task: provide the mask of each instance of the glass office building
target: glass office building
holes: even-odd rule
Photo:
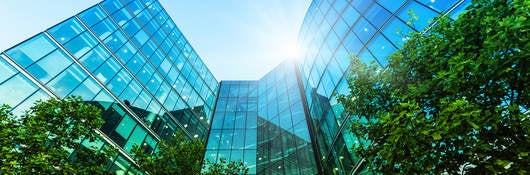
[[[132,164],[130,153],[132,146],[137,144],[149,151],[154,150],[158,141],[167,137],[178,130],[182,131],[190,138],[207,139],[218,88],[217,81],[159,3],[155,0],[108,0],[97,4],[74,16],[1,53],[0,66],[0,99],[14,108],[13,113],[20,113],[39,99],[62,98],[71,95],[80,95],[86,101],[103,109],[104,126],[99,130],[102,139],[95,142],[84,141],[83,144],[101,148],[110,145],[117,147],[119,154],[113,159],[109,168],[119,174],[135,174],[139,173]]]
[[[444,13],[455,19],[471,0],[314,0],[310,5],[299,34],[299,43],[306,51],[301,62],[297,63],[286,61],[257,81],[217,81],[157,0],[105,0],[80,13],[5,51],[0,54],[0,99],[14,108],[13,112],[19,114],[39,99],[62,98],[71,95],[81,95],[85,101],[101,108],[106,122],[98,132],[102,139],[95,142],[82,141],[84,145],[101,148],[113,146],[119,149],[109,165],[109,169],[119,174],[141,174],[136,168],[130,153],[132,146],[137,144],[149,151],[155,150],[158,142],[176,131],[182,131],[189,138],[197,138],[207,141],[205,158],[214,161],[220,158],[243,161],[250,174],[369,174],[370,163],[350,151],[351,145],[365,142],[347,132],[349,117],[338,102],[334,94],[347,94],[348,89],[345,77],[350,69],[356,69],[350,66],[350,55],[357,55],[363,62],[374,62],[383,68],[388,64],[386,57],[407,42],[407,32],[427,30],[432,24],[431,19]]]
[[[386,57],[402,46],[407,40],[407,34],[413,31],[422,31],[432,25],[432,19],[441,14],[448,14],[451,18],[455,18],[470,4],[470,0],[329,0],[314,0],[309,8],[301,28],[299,36],[299,44],[308,51],[303,55],[304,60],[299,66],[304,92],[311,118],[311,129],[314,134],[313,139],[317,143],[318,159],[324,174],[347,174],[370,173],[367,168],[370,164],[350,152],[351,146],[355,143],[363,143],[362,139],[355,138],[347,131],[349,120],[342,107],[338,102],[334,94],[345,94],[349,92],[345,77],[348,71],[355,68],[350,66],[350,55],[356,55],[365,63],[374,62],[383,68],[389,63]]]

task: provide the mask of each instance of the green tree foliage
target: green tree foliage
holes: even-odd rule
[[[461,174],[494,174],[501,173],[526,174],[530,173],[530,159],[528,155],[530,148],[530,122],[529,118],[530,92],[530,11],[530,1],[518,0],[476,0],[454,22],[444,17],[436,19],[437,24],[427,32],[412,34],[409,40],[402,49],[390,56],[388,68],[382,69],[361,63],[357,58],[352,61],[352,71],[348,78],[350,93],[338,97],[346,110],[352,117],[351,132],[356,136],[366,141],[354,146],[354,152],[368,160],[372,170],[389,174],[399,173],[408,174]]]
[[[181,132],[177,132],[168,140],[161,140],[157,146],[157,150],[150,154],[145,151],[144,149],[137,145],[134,146],[132,151],[135,155],[135,160],[139,165],[141,170],[147,172],[152,175],[171,175],[175,174],[182,175],[193,175],[200,174],[204,166],[201,165],[205,151],[205,145],[200,139],[187,139]],[[224,159],[216,163],[208,162],[205,166],[205,168],[202,173],[207,174],[247,174],[248,169],[244,167],[242,162],[228,162]]]
[[[30,174],[34,173],[43,174],[105,174],[105,164],[109,157],[107,152],[100,152],[92,148],[83,147],[80,141],[86,139],[93,141],[99,137],[93,130],[101,127],[104,122],[101,118],[100,110],[96,107],[83,102],[80,97],[68,97],[63,100],[53,99],[45,101],[39,101],[21,116],[15,116],[10,112],[11,108],[5,105],[0,108],[0,142],[1,146],[0,155],[0,174]],[[67,150],[75,150],[72,154]]]

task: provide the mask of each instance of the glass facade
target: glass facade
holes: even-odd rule
[[[95,142],[83,141],[86,146],[91,145],[100,148],[110,146],[118,147],[119,154],[111,162],[109,169],[119,174],[140,174],[133,165],[130,153],[133,145],[141,145],[146,151],[154,151],[159,140],[167,138],[176,131],[182,131],[190,138],[199,138],[206,140],[209,130],[218,88],[217,81],[159,3],[155,0],[108,0],[99,3],[72,17],[1,53],[0,66],[0,99],[14,108],[13,112],[20,113],[32,105],[34,101],[53,97],[62,98],[71,95],[79,95],[86,101],[103,109],[104,126],[98,131],[102,139]]]
[[[298,65],[300,70],[304,92],[310,114],[314,139],[317,143],[319,162],[323,168],[324,174],[370,173],[367,168],[368,164],[361,158],[355,155],[349,149],[355,143],[366,143],[361,139],[355,138],[347,131],[349,120],[342,107],[338,102],[334,94],[347,94],[349,90],[345,78],[348,71],[355,68],[350,66],[350,55],[356,55],[365,63],[374,62],[383,68],[389,63],[386,57],[402,46],[407,40],[407,34],[413,31],[422,31],[432,24],[432,19],[441,14],[447,14],[454,19],[472,1],[468,0],[453,0],[447,1],[431,0],[314,0],[309,8],[301,28],[299,36],[299,44],[307,51],[303,57],[303,62]]]
[[[300,88],[293,63],[285,62],[274,69],[258,81],[222,81],[212,125],[205,158],[213,161],[223,158],[235,161],[241,160],[249,170],[249,174],[318,174],[316,163],[303,104],[301,97]]]
[[[373,62],[384,68],[388,63],[386,57],[398,49],[407,41],[409,32],[428,29],[434,17],[444,13],[454,19],[470,4],[470,0],[435,1],[431,0],[314,0],[308,10],[299,34],[299,43],[306,51],[301,63],[286,61],[257,81],[222,81],[220,85],[157,0],[105,0],[11,48],[0,54],[0,99],[14,108],[13,112],[18,114],[27,109],[38,99],[61,98],[71,95],[81,95],[85,101],[102,108],[105,124],[97,132],[103,137],[95,142],[83,141],[84,146],[94,146],[101,149],[111,146],[118,148],[116,157],[112,158],[109,169],[119,174],[141,174],[135,167],[130,152],[133,145],[138,144],[148,151],[155,151],[158,142],[176,131],[182,131],[190,138],[199,138],[207,141],[205,158],[214,161],[224,158],[235,161],[243,161],[251,174],[370,174],[368,162],[352,153],[350,148],[353,144],[367,142],[348,133],[349,117],[334,95],[349,93],[345,77],[350,70],[355,68],[350,66],[350,55],[357,55],[364,63]]]

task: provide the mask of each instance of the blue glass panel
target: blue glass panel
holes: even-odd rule
[[[112,22],[109,18],[107,18],[104,20],[92,27],[92,31],[97,35],[99,39],[103,40],[113,33],[113,31],[117,30],[117,28]]]
[[[389,18],[391,14],[386,10],[379,5],[377,4],[373,4],[365,13],[365,17],[377,28],[381,27],[384,23]]]
[[[374,0],[353,0],[355,1],[351,2],[351,5],[357,9],[358,11],[362,12],[366,10],[370,5],[373,1]]]
[[[122,5],[121,2],[117,0],[111,0],[107,1],[103,1],[101,4],[109,14],[111,14],[123,7],[123,3]]]
[[[14,107],[12,111],[15,115],[22,115],[24,112],[25,111],[31,108],[37,100],[46,100],[50,98],[51,97],[42,90],[39,90],[33,94],[28,98],[26,99],[16,107],[12,106],[13,107]],[[4,99],[2,95],[0,95],[1,98]]]
[[[421,3],[422,3],[427,6],[434,9],[435,10],[439,12],[445,11],[446,10],[454,5],[454,4],[459,1],[436,0],[417,0]]]
[[[145,6],[139,1],[133,1],[129,4],[128,5],[128,6],[133,13],[133,14],[138,15],[136,14],[140,13],[141,10],[145,8]]]
[[[140,93],[142,89],[140,85],[135,81],[131,81],[130,83],[124,91],[119,96],[120,99],[123,100],[127,100],[131,102],[134,102],[137,97]]]
[[[388,10],[392,13],[393,13],[403,5],[403,3],[407,0],[377,0],[378,3],[382,6]]]
[[[146,60],[144,56],[143,56],[139,53],[137,53],[126,65],[126,67],[130,69],[133,74],[138,74],[142,67],[146,62]]]
[[[19,74],[15,76],[0,84],[0,99],[2,99],[2,103],[5,104],[9,105],[12,107],[14,107],[21,102],[26,98],[32,94],[37,88],[34,84],[22,75],[20,74]]]
[[[127,9],[128,8],[122,8],[122,9],[113,14],[112,15],[113,18],[119,26],[123,26],[125,23],[131,19],[132,19],[132,16]]]
[[[101,8],[97,5],[81,13],[79,16],[88,26],[91,26],[97,23],[101,20],[105,18],[106,18],[106,14],[101,10]]]
[[[43,34],[40,34],[28,40],[7,51],[7,54],[19,64],[24,67],[26,67],[52,51],[57,47],[53,44],[51,40]]]
[[[98,44],[97,40],[89,33],[88,32],[84,32],[84,33],[76,37],[64,45],[67,50],[77,58],[80,58],[86,53],[93,47]]]
[[[115,53],[118,58],[119,58],[122,63],[127,63],[130,59],[137,51],[137,49],[129,42],[128,42],[124,45]]]
[[[61,97],[63,98],[70,94],[70,92],[82,82],[87,76],[78,65],[74,64],[71,66],[48,83],[47,84],[50,89],[56,93]]]
[[[86,30],[76,18],[70,18],[70,19],[48,30],[48,31],[59,43],[63,44],[67,42],[74,37]]]
[[[365,43],[375,34],[375,30],[377,30],[370,24],[369,24],[367,20],[363,18],[361,18],[354,27],[353,30],[357,35],[362,42]]]
[[[122,68],[116,60],[113,59],[109,59],[103,63],[98,69],[94,71],[94,74],[98,80],[99,80],[106,85],[107,81],[111,80],[112,77]]]
[[[97,69],[110,55],[100,44],[83,56],[80,60],[83,64],[86,67],[91,71],[93,71]]]
[[[408,36],[413,30],[408,26],[397,18],[393,18],[383,29],[382,32],[389,40],[397,46],[400,47],[408,40]]]
[[[471,0],[464,0],[464,2],[463,2],[450,12],[450,17],[453,19],[457,19],[458,15],[467,10],[464,9],[471,4]]]
[[[1,83],[12,76],[18,71],[12,67],[12,66],[3,59],[0,59],[0,70],[3,70],[1,71],[0,72],[0,83]]]
[[[137,31],[141,29],[141,27],[136,20],[132,20],[128,22],[121,28],[123,28],[126,34],[132,38],[135,34]]]
[[[398,17],[402,19],[403,21],[410,22],[413,27],[418,30],[421,30],[428,26],[431,20],[439,14],[435,12],[430,9],[423,6],[414,1],[410,1],[405,8],[401,9],[399,13],[398,12]],[[415,14],[413,16],[417,17],[417,19],[411,18],[411,16],[409,13]]]
[[[27,69],[31,74],[40,80],[40,81],[45,83],[49,81],[49,80],[68,67],[72,62],[64,53],[58,50],[56,50],[39,61],[35,64],[34,64]]]
[[[87,78],[84,82],[77,87],[70,95],[77,95],[82,97],[84,99],[82,100],[91,101],[101,89],[101,87],[95,82],[91,78]]]
[[[127,41],[125,36],[124,35],[121,31],[117,31],[114,33],[106,39],[104,41],[105,45],[113,52],[115,52]]]
[[[358,54],[361,49],[363,46],[362,42],[361,42],[353,32],[350,32],[348,36],[347,36],[343,42],[343,44],[346,48],[349,54]]]
[[[359,58],[363,63],[368,64],[372,62],[375,62],[375,60],[371,53],[370,53],[366,50],[363,51],[363,52],[359,54]]]
[[[381,66],[385,67],[388,63],[387,57],[391,54],[395,52],[397,50],[384,36],[380,35],[378,35],[368,46],[368,48],[374,55],[378,61],[381,65]]]
[[[125,89],[127,85],[132,79],[125,69],[121,69],[117,75],[113,77],[113,78],[107,85],[108,88],[113,92],[116,94],[121,94],[121,92]]]

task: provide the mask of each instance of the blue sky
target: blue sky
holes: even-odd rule
[[[284,60],[294,58],[297,50],[296,43],[299,29],[311,0],[179,0],[159,0],[169,14],[213,73],[218,80],[254,80],[258,79]],[[100,1],[101,0],[85,0],[81,1],[63,0],[48,1],[44,0],[1,0],[0,5],[0,21],[3,25],[0,29],[0,50],[4,50],[22,41],[83,10]]]

